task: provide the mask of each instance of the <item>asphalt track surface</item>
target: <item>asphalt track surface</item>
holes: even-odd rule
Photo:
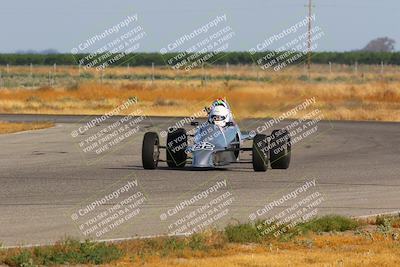
[[[304,192],[255,218],[260,219],[276,215],[301,199],[312,194],[323,197],[322,203],[315,203],[317,215],[338,214],[356,216],[399,211],[400,207],[400,123],[320,121],[317,132],[293,145],[291,167],[287,170],[269,170],[264,173],[253,172],[251,163],[235,164],[223,169],[207,171],[197,171],[187,168],[176,170],[167,168],[165,163],[160,163],[157,170],[144,170],[141,165],[141,152],[142,138],[145,131],[160,131],[175,123],[179,118],[151,117],[139,122],[138,131],[103,153],[84,152],[78,143],[104,127],[118,121],[121,117],[110,118],[100,126],[95,126],[89,131],[72,138],[72,133],[92,118],[83,116],[7,115],[0,115],[0,121],[54,121],[57,126],[47,129],[11,134],[0,135],[0,240],[5,246],[50,243],[68,236],[87,239],[79,226],[85,223],[92,217],[101,218],[99,214],[122,200],[123,196],[110,201],[81,217],[72,219],[73,215],[83,207],[115,191],[129,181],[137,181],[138,187],[131,189],[144,194],[146,200],[139,205],[140,211],[110,231],[93,238],[102,239],[124,238],[171,233],[176,225],[183,225],[177,220],[188,215],[189,211],[200,207],[209,200],[223,194],[233,201],[227,204],[228,212],[217,217],[210,225],[217,227],[238,221],[249,221],[250,216],[272,201],[277,200],[315,179],[315,186],[311,186]],[[218,183],[226,180],[226,186],[174,214],[167,213],[184,200],[189,199]],[[263,121],[248,120],[240,123],[242,130],[249,130],[263,124]],[[285,122],[272,128],[279,128],[292,122]],[[252,158],[244,153],[241,159],[248,160]]]

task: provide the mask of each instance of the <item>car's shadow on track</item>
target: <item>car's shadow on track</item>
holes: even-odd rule
[[[252,168],[225,168],[221,167],[215,168],[198,168],[190,167],[176,168],[172,168],[164,166],[160,166],[155,169],[156,170],[171,171],[184,171],[203,172],[208,171],[206,172],[214,171],[218,171],[239,172],[254,172]],[[153,171],[151,170],[146,170],[140,165],[130,165],[128,166],[122,167],[118,167],[106,168],[104,169],[117,170],[134,170]]]

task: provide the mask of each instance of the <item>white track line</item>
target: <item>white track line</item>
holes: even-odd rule
[[[352,218],[364,218],[375,217],[385,215],[400,215],[400,210],[398,211],[396,211],[381,213],[372,214],[368,215],[356,216],[352,216]]]

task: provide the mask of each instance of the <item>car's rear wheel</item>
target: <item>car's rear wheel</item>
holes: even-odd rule
[[[178,128],[178,129],[168,133],[167,137],[166,152],[167,161],[167,165],[172,168],[182,168],[186,165],[187,155],[185,151],[187,147],[187,135],[186,130],[182,128]]]
[[[154,169],[157,167],[160,153],[159,150],[159,138],[156,132],[146,132],[144,136],[142,146],[142,162],[144,169]]]
[[[258,134],[253,137],[252,155],[252,159],[253,167],[254,171],[260,172],[264,172],[267,170],[268,166],[268,143],[267,136],[262,134]]]
[[[290,136],[287,130],[274,130],[271,135],[271,140],[270,159],[271,169],[286,169],[289,167],[291,158],[291,143]]]

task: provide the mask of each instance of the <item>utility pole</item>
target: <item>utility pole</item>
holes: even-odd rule
[[[307,55],[307,64],[308,72],[310,72],[311,62],[311,31],[312,25],[311,25],[312,7],[312,0],[309,0],[308,3],[307,8],[308,6],[308,35],[307,50],[308,48]]]

